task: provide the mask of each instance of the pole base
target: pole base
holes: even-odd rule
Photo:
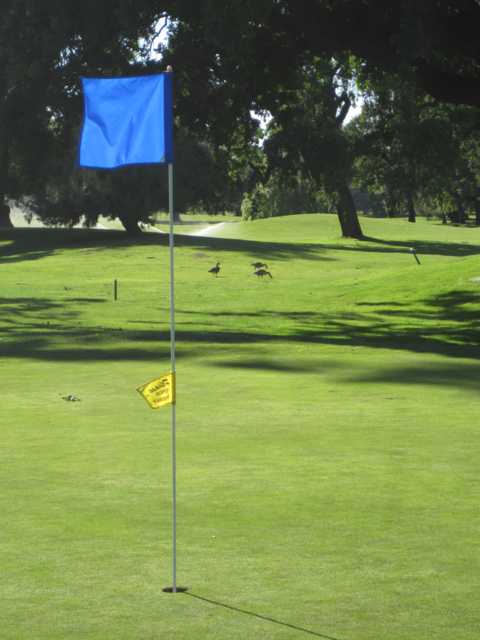
[[[176,586],[176,591],[174,591],[173,587],[166,587],[162,589],[163,592],[168,593],[183,593],[187,591],[188,591],[188,587]]]

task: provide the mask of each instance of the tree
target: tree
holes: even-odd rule
[[[56,140],[63,136],[67,143],[79,127],[81,108],[78,77],[81,73],[115,73],[128,69],[142,52],[141,38],[153,37],[154,25],[162,12],[146,0],[107,0],[101,3],[87,0],[81,3],[72,3],[61,0],[3,0],[0,27],[0,226],[10,226],[7,198],[32,192],[45,177],[42,170],[56,146]]]
[[[335,202],[343,236],[361,239],[363,235],[349,186],[352,175],[353,153],[348,138],[342,128],[352,102],[351,84],[351,71],[348,58],[342,61],[316,59],[298,70],[298,83],[296,88],[279,91],[265,143],[265,150],[273,167],[294,178],[297,174],[312,181],[318,189],[323,188]]]
[[[456,107],[449,105],[443,105],[442,110],[449,123],[456,152],[454,159],[454,187],[451,192],[456,203],[458,212],[457,218],[459,222],[465,222],[465,216],[464,203],[474,209],[476,225],[480,225],[480,112],[473,108],[464,106]]]
[[[313,56],[330,57],[351,53],[363,61],[369,69],[413,75],[424,90],[439,101],[480,106],[480,50],[478,46],[478,25],[480,21],[480,6],[477,0],[398,0],[394,3],[377,0],[311,0],[300,5],[297,0],[212,0],[202,2],[191,0],[172,0],[164,3],[164,8],[174,17],[175,51],[184,68],[197,65],[201,75],[209,69],[209,77],[219,82],[226,80],[242,86],[245,98],[254,100],[256,95],[261,105],[274,87],[284,82],[291,68],[297,68],[305,59]],[[193,78],[190,68],[187,74]]]
[[[32,182],[40,180],[44,157],[51,149],[50,126],[61,127],[69,134],[79,125],[80,103],[77,77],[81,73],[117,73],[156,68],[145,63],[159,17],[171,15],[171,42],[167,53],[176,71],[178,91],[176,101],[182,125],[216,148],[228,144],[233,131],[241,131],[246,139],[253,140],[257,126],[250,113],[273,110],[279,90],[295,87],[297,71],[316,57],[339,58],[346,52],[352,52],[363,61],[366,74],[380,69],[413,75],[423,88],[438,99],[458,103],[479,105],[480,56],[477,35],[480,7],[476,0],[426,0],[422,3],[400,0],[393,6],[380,0],[310,0],[300,6],[296,0],[207,0],[109,0],[72,3],[59,0],[4,0],[0,33],[0,223],[7,224],[6,201],[17,193],[30,193]],[[27,119],[33,135],[22,136]],[[15,118],[22,111],[24,118]]]
[[[81,3],[65,3],[59,0],[47,0],[40,5],[34,0],[7,0],[6,19],[1,25],[0,61],[4,62],[4,76],[0,70],[0,106],[4,106],[0,123],[0,205],[0,225],[8,225],[7,198],[27,197],[30,207],[47,222],[75,224],[81,217],[92,225],[100,214],[119,217],[127,230],[138,233],[139,222],[148,220],[152,213],[167,206],[165,169],[160,167],[142,168],[125,168],[110,174],[76,169],[75,164],[82,110],[79,75],[140,74],[164,70],[165,64],[150,60],[150,45],[158,31],[159,18],[165,16],[163,8],[146,0],[111,0],[98,4],[91,0]],[[238,210],[241,198],[236,182],[229,175],[224,149],[214,149],[211,144],[186,128],[177,118],[176,165],[176,212],[193,205],[212,211],[231,203],[236,197]]]
[[[457,153],[452,135],[452,128],[445,115],[432,100],[419,91],[413,82],[396,76],[381,73],[370,85],[362,115],[349,126],[357,143],[356,180],[361,187],[373,192],[383,192],[389,211],[403,209],[407,211],[409,222],[416,222],[416,201],[420,198],[429,198],[442,191],[452,182]]]
[[[163,165],[158,165],[122,167],[114,171],[78,170],[71,161],[72,153],[67,147],[63,154],[59,144],[55,153],[49,156],[44,179],[25,201],[30,209],[47,224],[75,224],[83,220],[89,227],[96,223],[100,215],[120,219],[127,233],[136,234],[141,232],[140,222],[148,223],[156,212],[168,209],[167,168]],[[177,221],[181,212],[193,207],[215,212],[224,211],[230,198],[235,198],[235,183],[230,179],[223,157],[215,154],[210,145],[197,140],[193,135],[180,129],[176,134],[175,193],[175,213]],[[240,193],[236,193],[237,209],[240,205]]]
[[[255,128],[249,125],[251,111],[276,113],[279,97],[297,90],[298,71],[317,59],[341,59],[347,54],[356,54],[363,77],[376,77],[380,73],[394,75],[423,95],[427,92],[436,99],[462,104],[480,105],[480,54],[476,29],[480,16],[480,8],[476,0],[426,0],[420,4],[409,0],[387,3],[380,0],[316,0],[300,4],[293,0],[233,0],[227,3],[215,0],[199,3],[192,0],[172,0],[168,10],[175,19],[172,23],[170,43],[165,55],[178,71],[182,93],[179,97],[179,110],[191,126],[214,138],[225,140],[240,124],[246,134]],[[402,201],[409,205],[411,221],[415,218],[413,193],[408,194],[407,186],[421,185],[420,163],[414,167],[403,166],[402,172],[397,171],[390,190],[392,200],[397,199],[402,185]],[[333,149],[341,150],[342,142],[332,134]],[[406,99],[404,118],[406,132],[409,103]],[[348,195],[345,191],[343,201],[345,210],[349,208]],[[409,144],[404,136],[402,146],[415,145],[414,136]],[[408,117],[415,122],[415,112]],[[401,156],[399,147],[396,154],[399,160]],[[288,135],[283,127],[284,138]]]

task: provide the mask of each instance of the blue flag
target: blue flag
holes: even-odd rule
[[[172,73],[118,78],[81,78],[84,96],[84,117],[79,150],[79,165],[83,167],[110,169],[126,165],[169,163],[173,162],[173,128]]]

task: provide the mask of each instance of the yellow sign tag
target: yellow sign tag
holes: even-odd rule
[[[166,405],[175,403],[175,373],[170,373],[151,381],[137,388],[137,390],[144,398],[152,409],[157,409]]]

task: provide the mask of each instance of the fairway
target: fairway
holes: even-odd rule
[[[133,240],[120,231],[18,229],[0,234],[0,379],[2,388],[0,490],[0,619],[2,640],[230,640],[323,638],[327,640],[478,640],[479,545],[480,373],[480,230],[423,221],[361,219],[368,241],[340,240],[336,215],[302,215],[222,225],[213,236],[176,235],[178,550],[178,583],[190,589],[184,595],[161,592],[171,582],[171,465],[169,408],[151,411],[135,388],[169,370],[168,235],[148,232]],[[266,262],[273,279],[253,277],[252,261]],[[113,280],[118,280],[118,300],[113,299]],[[218,278],[207,272],[219,261]],[[419,266],[409,248],[417,250]]]

